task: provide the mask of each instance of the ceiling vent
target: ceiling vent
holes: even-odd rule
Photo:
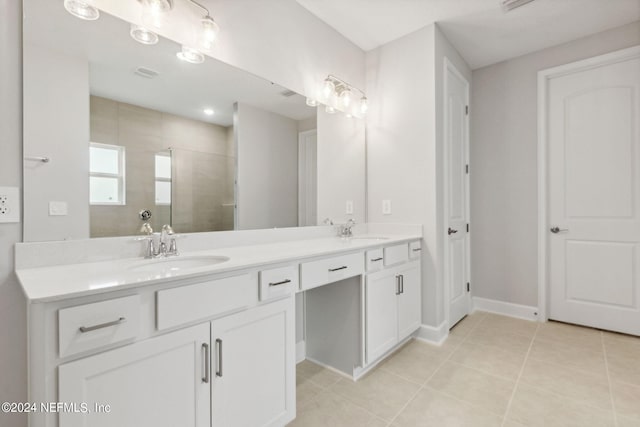
[[[502,9],[505,13],[522,6],[533,1],[534,0],[500,0],[500,2]]]
[[[135,74],[142,77],[150,79],[157,77],[159,73],[153,70],[143,67],[137,67],[139,68],[135,69],[134,74]]]
[[[286,90],[282,92],[280,92],[280,94],[281,96],[289,98],[295,95],[297,95],[297,93],[291,90]]]

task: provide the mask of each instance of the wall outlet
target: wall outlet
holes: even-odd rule
[[[391,213],[391,201],[389,200],[383,200],[382,203],[382,211],[383,215],[390,215]]]
[[[50,201],[49,204],[49,216],[64,216],[68,215],[68,206],[67,202],[61,201]]]
[[[354,211],[353,202],[352,200],[347,200],[346,203],[346,214],[349,215],[353,215]]]
[[[0,223],[16,223],[20,222],[20,208],[19,187],[0,187]]]

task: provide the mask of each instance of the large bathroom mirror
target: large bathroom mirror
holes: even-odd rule
[[[62,0],[24,0],[24,101],[25,241],[35,241],[137,235],[146,221],[156,230],[169,223],[179,233],[317,225],[327,217],[337,221],[350,217],[364,221],[364,121],[326,113],[306,105],[303,95],[207,56],[199,65],[177,58],[181,45],[162,36],[155,45],[144,45],[131,38],[132,24],[102,11],[98,20],[88,21],[75,18],[64,9]],[[141,219],[141,211],[151,211],[150,220]]]

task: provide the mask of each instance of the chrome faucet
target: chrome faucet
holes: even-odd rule
[[[148,235],[137,239],[145,242],[145,251],[144,258],[148,259],[172,256],[177,256],[178,252],[176,240],[177,236],[170,225],[164,224],[161,233],[153,233],[151,227],[143,227],[142,231]]]
[[[344,238],[348,238],[353,236],[352,226],[353,227],[356,223],[351,217],[346,223],[341,225],[339,229],[339,236]]]

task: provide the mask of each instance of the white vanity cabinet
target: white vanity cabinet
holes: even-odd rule
[[[204,427],[210,425],[210,373],[207,347],[210,341],[210,326],[206,323],[146,340],[61,365],[58,369],[59,394],[58,401],[78,404],[83,401],[88,404],[88,414],[61,411],[59,415],[59,427],[141,427],[145,426],[162,427]],[[101,411],[93,405],[109,405],[108,412],[105,406]]]
[[[212,427],[252,427],[283,426],[295,418],[295,319],[293,298],[287,298],[216,320],[212,322],[213,369],[212,380]]]
[[[366,337],[365,341],[367,365],[373,362],[411,334],[421,325],[421,294],[420,265],[419,261],[412,261],[369,274],[366,279],[365,300]]]

